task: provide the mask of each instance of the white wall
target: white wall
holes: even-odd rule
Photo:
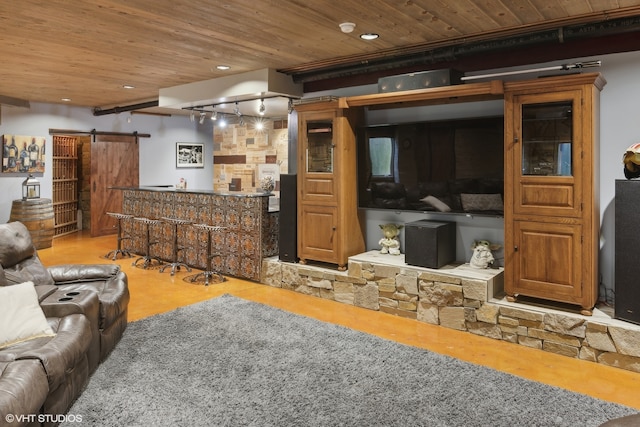
[[[188,116],[156,116],[124,113],[100,116],[94,116],[91,109],[52,104],[32,103],[30,109],[3,106],[1,110],[0,134],[34,135],[46,137],[46,169],[44,174],[35,176],[41,182],[41,198],[52,198],[52,154],[50,129],[59,129],[83,131],[91,130],[129,133],[136,131],[141,134],[150,134],[150,138],[140,138],[139,147],[140,164],[139,177],[140,185],[175,185],[181,176],[187,180],[189,188],[200,189],[212,189],[213,175],[213,134],[211,121],[205,121],[205,124],[191,123]],[[205,169],[176,169],[175,142],[197,142],[205,144]],[[21,183],[25,178],[25,174],[0,174],[0,222],[7,222],[10,215],[12,201],[21,197]],[[131,123],[126,122],[130,116]]]

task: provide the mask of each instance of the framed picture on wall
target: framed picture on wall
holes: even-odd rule
[[[2,172],[15,173],[43,173],[45,170],[45,137],[36,136],[14,135],[5,135],[2,136],[3,153],[2,158]]]
[[[176,145],[176,168],[204,168],[204,144],[200,143],[194,143],[178,142]]]

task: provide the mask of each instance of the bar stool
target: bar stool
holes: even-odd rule
[[[220,282],[223,282],[225,280],[224,276],[220,273],[213,270],[212,263],[212,259],[217,256],[221,256],[221,254],[212,254],[212,233],[220,232],[227,229],[227,227],[217,226],[205,224],[193,224],[193,227],[203,230],[207,231],[208,236],[207,245],[207,266],[205,271],[198,274],[194,276],[189,280],[193,283],[200,277],[204,277],[205,281],[205,286],[208,286],[210,277],[214,276],[218,276]]]
[[[117,219],[117,249],[111,251],[104,256],[104,258],[109,258],[113,255],[112,259],[114,262],[117,258],[118,254],[120,254],[124,257],[133,257],[127,249],[122,249],[121,244],[122,240],[130,239],[130,237],[122,237],[122,221],[129,220],[135,216],[132,215],[119,213],[107,212],[106,214],[111,217]]]
[[[144,261],[141,267],[145,269],[150,267],[153,262],[153,260],[157,260],[159,264],[162,264],[162,260],[157,257],[152,257],[150,254],[150,247],[155,244],[159,243],[158,241],[152,242],[150,240],[150,226],[159,224],[162,221],[155,219],[144,218],[138,217],[134,217],[133,220],[143,224],[145,228],[146,237],[145,246],[145,255],[136,259],[132,264],[132,265],[136,267],[139,261]]]
[[[188,272],[192,271],[190,267],[183,262],[178,261],[178,254],[180,250],[184,249],[184,247],[179,247],[178,242],[178,225],[184,225],[191,224],[191,221],[174,218],[162,217],[161,220],[166,223],[173,225],[173,255],[171,264],[166,264],[161,267],[159,271],[161,274],[167,267],[171,267],[171,273],[172,277],[175,273],[175,270],[183,266]]]

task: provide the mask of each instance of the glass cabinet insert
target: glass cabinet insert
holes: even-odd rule
[[[306,154],[307,160],[306,164],[307,172],[316,173],[332,173],[334,168],[333,159],[333,129],[331,121],[324,121],[320,122],[307,122],[307,152]]]
[[[573,134],[572,101],[567,101],[539,104],[527,104],[522,106],[522,175],[553,176],[572,176],[572,140]]]

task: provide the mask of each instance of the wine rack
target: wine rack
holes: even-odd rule
[[[74,232],[78,230],[78,142],[76,137],[64,136],[53,136],[53,203],[55,223],[55,227],[54,236],[60,236]]]

